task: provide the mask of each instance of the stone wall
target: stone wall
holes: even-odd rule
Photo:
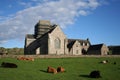
[[[82,55],[81,51],[81,47],[79,42],[77,41],[76,41],[73,46],[71,50],[73,50],[70,52],[74,55]]]
[[[66,37],[61,30],[60,27],[56,27],[53,32],[49,34],[49,45],[48,43],[49,47],[49,50],[48,48],[49,52],[47,53],[52,54],[59,54],[57,55],[61,54],[64,54],[65,50],[65,46],[66,48],[65,43],[66,42],[64,42],[66,38]],[[57,39],[57,37],[60,41],[60,48],[59,49],[55,48],[55,39]]]
[[[107,55],[109,51],[108,47],[105,45],[103,45],[101,49],[101,55]]]
[[[69,58],[82,57],[95,57],[99,58],[104,57],[118,57],[119,59],[120,55],[0,55],[0,58],[16,58],[16,61],[18,57],[26,57],[39,58]]]

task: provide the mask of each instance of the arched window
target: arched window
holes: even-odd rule
[[[54,42],[55,43],[54,46],[55,44],[55,49],[60,49],[61,44],[60,46],[61,43],[59,38],[56,38]]]

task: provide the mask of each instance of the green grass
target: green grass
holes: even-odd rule
[[[90,78],[88,77],[89,73],[93,70],[100,70],[102,78],[97,79],[98,80],[119,80],[120,78],[120,58],[91,58],[82,57],[78,58],[62,58],[42,59],[35,59],[35,61],[34,62],[28,61],[21,61],[17,60],[14,58],[1,58],[0,61],[0,65],[3,61],[5,62],[9,62],[16,63],[18,66],[18,68],[14,69],[8,68],[4,68],[0,67],[0,80],[96,80],[96,79]],[[46,72],[48,66],[50,66],[56,68],[59,66],[63,66],[65,68],[66,72],[62,73],[55,74],[49,73]],[[107,64],[100,64],[99,62],[103,60],[107,60],[110,62]],[[113,63],[115,60],[117,64],[115,66]]]

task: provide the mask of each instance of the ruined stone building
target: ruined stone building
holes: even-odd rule
[[[87,53],[90,55],[107,55],[109,51],[108,47],[104,44],[94,44],[96,45],[91,45],[88,49]]]
[[[114,45],[112,46],[108,46],[110,51],[109,54],[116,55],[120,55],[120,45]]]
[[[35,25],[35,27],[34,34],[27,34],[25,38],[25,40],[24,53],[27,54],[48,55],[46,54],[55,55],[78,55],[87,54],[87,51],[91,44],[90,43],[89,39],[84,40],[78,39],[68,39],[61,29],[60,26],[56,25],[53,25],[49,22],[51,21],[41,20]]]

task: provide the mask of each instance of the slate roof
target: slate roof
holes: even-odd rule
[[[76,40],[72,40],[68,39],[68,43],[67,48],[69,48],[69,51],[71,49],[74,44]]]
[[[104,44],[97,44],[95,45],[91,45],[88,50],[100,50]]]
[[[68,39],[68,44],[72,42],[73,41],[79,41],[82,46],[83,43],[87,44],[85,43],[88,43],[90,44],[90,41],[88,40],[76,39]]]
[[[81,44],[81,46],[84,42],[85,44],[88,43],[90,44],[90,41],[88,40],[78,40]]]

